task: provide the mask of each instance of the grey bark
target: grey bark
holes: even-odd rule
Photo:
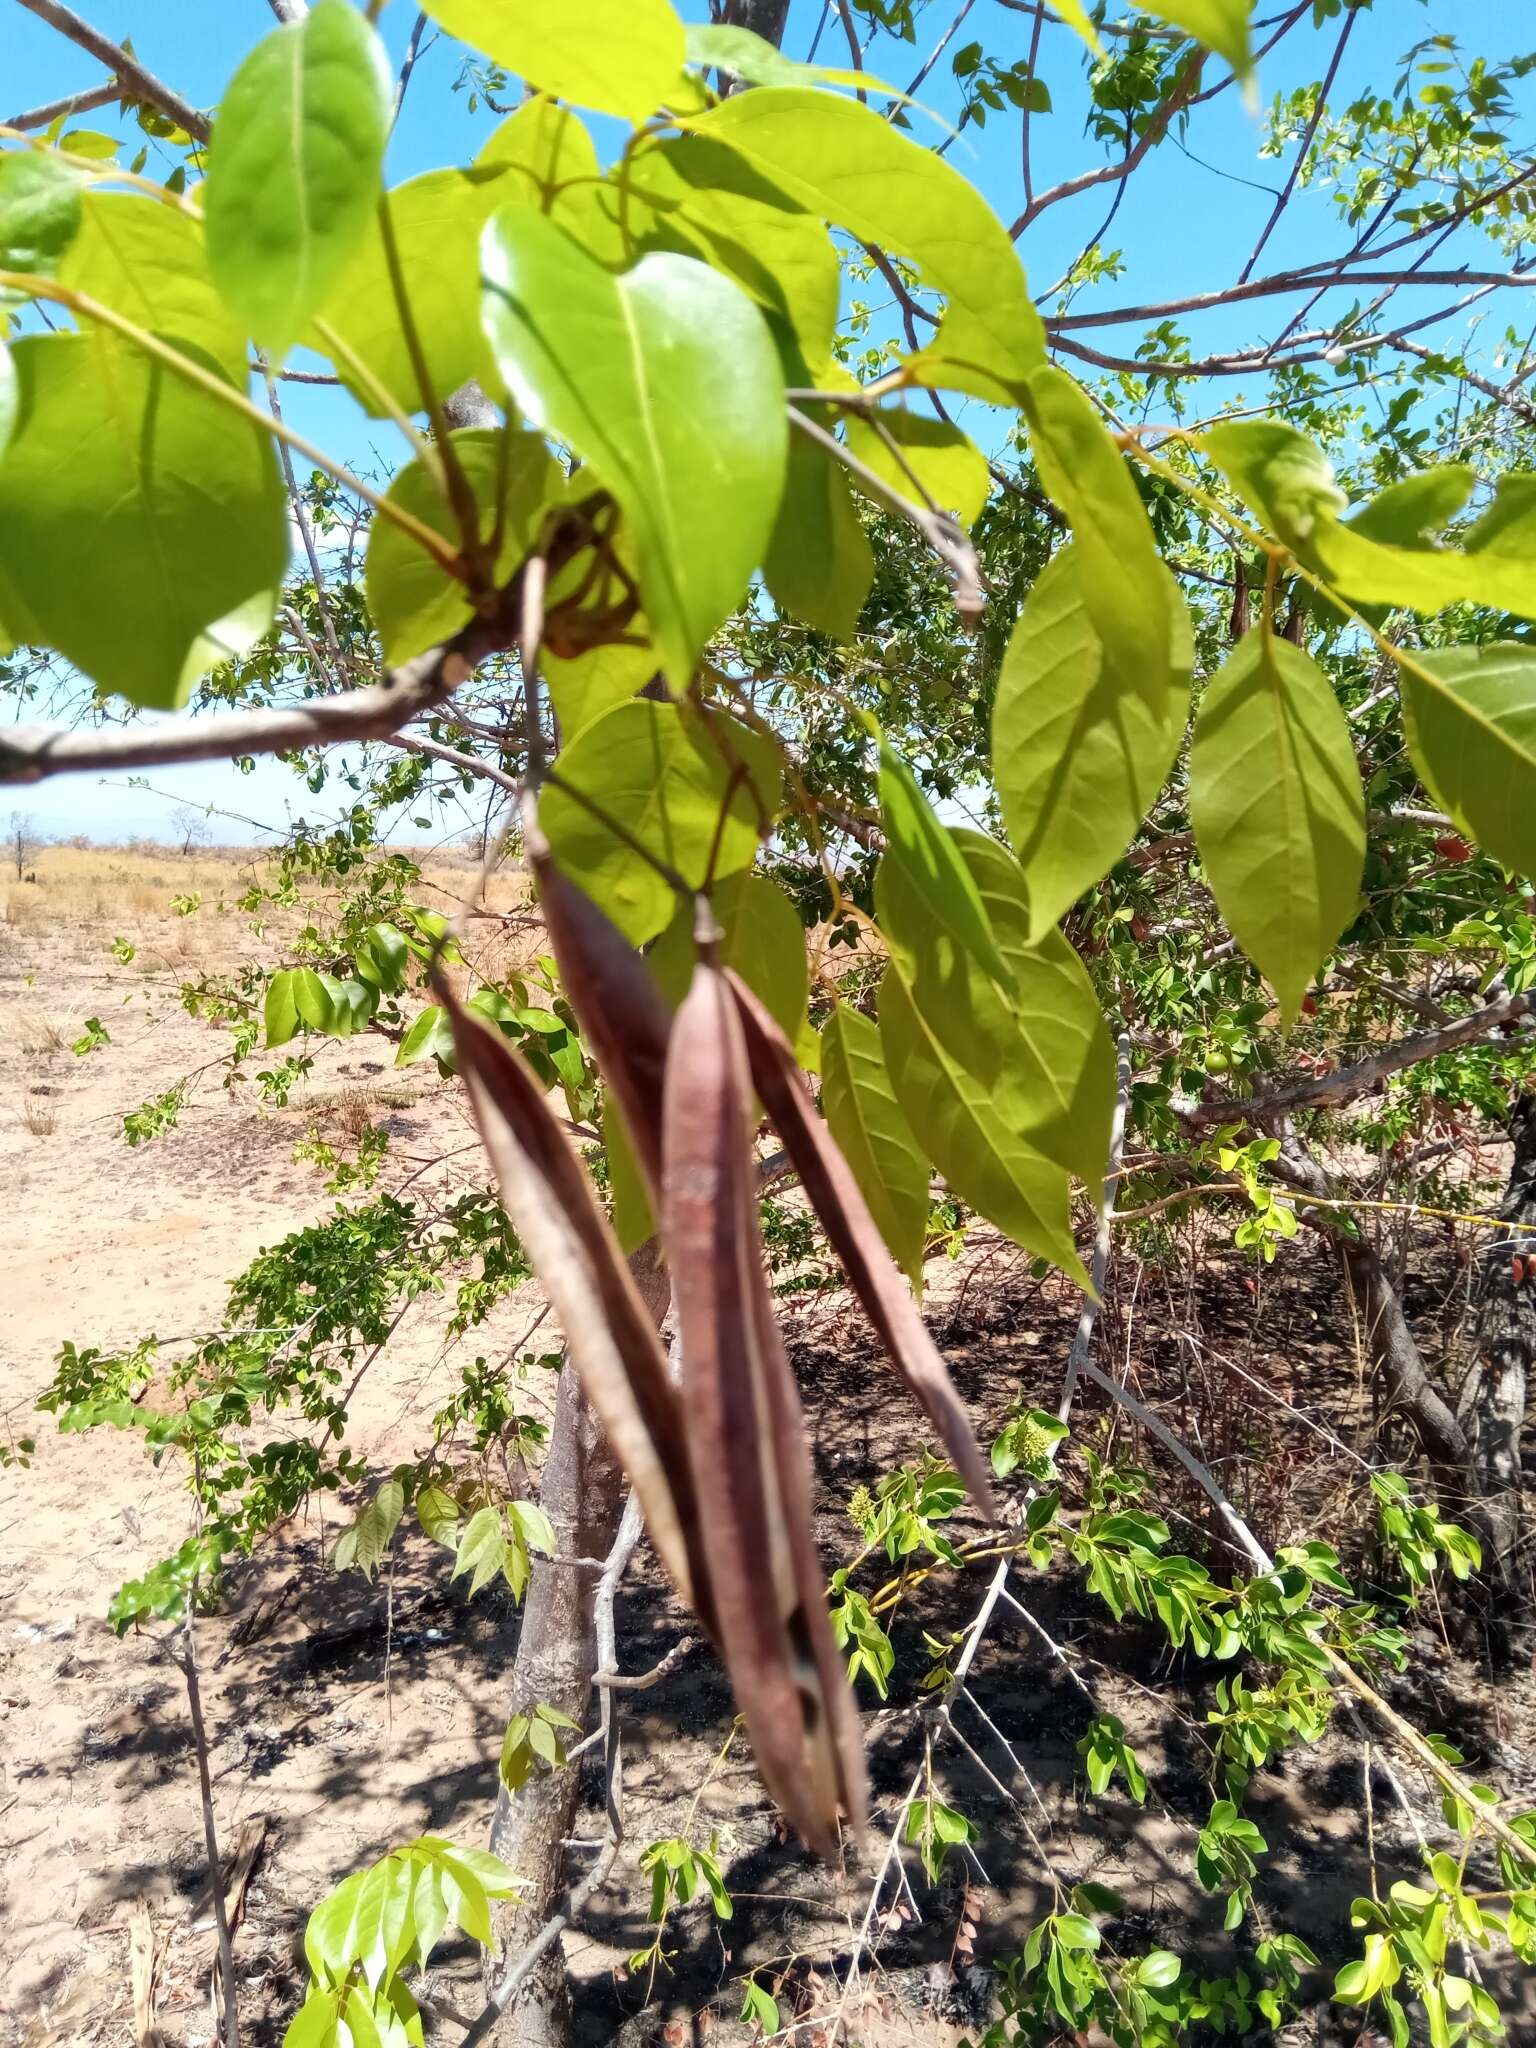
[[[1529,1589],[1521,1586],[1518,1566],[1522,1521],[1522,1434],[1532,1362],[1536,1357],[1536,1094],[1518,1097],[1509,1124],[1515,1150],[1501,1213],[1507,1226],[1484,1247],[1478,1283],[1478,1359],[1462,1401],[1462,1416],[1472,1436],[1473,1454],[1491,1555],[1485,1557],[1485,1572],[1502,1597],[1523,1608],[1529,1604]]]
[[[597,1654],[592,1609],[598,1574],[591,1570],[536,1560],[524,1604],[508,1709],[509,1717],[543,1702],[582,1724],[589,1708]],[[567,1359],[561,1371],[539,1497],[563,1556],[604,1559],[612,1546],[624,1508],[626,1483]],[[568,1880],[563,1844],[573,1833],[580,1774],[574,1769],[535,1773],[515,1795],[500,1786],[488,1846],[526,1881],[522,1895],[499,1909],[495,1922],[499,1953],[515,1956],[545,1924]],[[568,2036],[568,2000],[563,1950],[557,1941],[513,1997],[493,2036],[498,2048],[559,2048]],[[645,1302],[659,1325],[670,1302],[667,1276],[652,1242],[635,1253],[630,1265]]]

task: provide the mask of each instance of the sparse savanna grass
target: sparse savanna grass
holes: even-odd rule
[[[45,1057],[62,1052],[71,1042],[71,1027],[68,1020],[49,1013],[36,1005],[18,1004],[0,1014],[0,1048],[13,1049],[26,1058]]]
[[[20,1116],[25,1128],[35,1137],[40,1138],[52,1135],[56,1129],[57,1113],[54,1104],[45,1097],[28,1093],[21,1098]]]

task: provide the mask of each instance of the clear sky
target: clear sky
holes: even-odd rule
[[[1126,276],[1106,289],[1120,303],[1163,299],[1218,287],[1236,275],[1265,220],[1288,165],[1259,156],[1264,124],[1233,91],[1200,110],[1188,142],[1203,162],[1165,144],[1131,187],[1106,242],[1124,252]],[[285,768],[264,761],[247,777],[220,763],[154,771],[151,793],[74,777],[15,792],[3,807],[24,809],[51,835],[85,831],[98,839],[157,833],[174,799],[213,804],[280,829],[293,814],[318,822],[346,793],[315,797]],[[239,57],[274,24],[265,0],[76,0],[79,11],[117,41],[129,37],[142,62],[200,106],[213,106]],[[1435,32],[1455,33],[1467,47],[1503,57],[1536,45],[1536,0],[1378,0],[1357,22],[1332,100],[1342,106],[1365,90],[1387,90],[1409,48]],[[449,91],[462,54],[448,38],[436,38],[419,59],[387,167],[391,181],[471,157],[497,118]],[[101,68],[33,16],[11,5],[5,11],[0,117],[100,82]],[[1084,95],[1075,37],[1053,24],[1042,49],[1041,71],[1054,93],[1054,111],[1031,122],[1036,190],[1102,161],[1102,149],[1083,134]],[[356,467],[378,474],[399,459],[386,426],[366,420],[342,392],[287,384],[284,409],[292,424]],[[1007,222],[1022,206],[1018,117],[1010,112],[981,131],[968,127],[950,156],[983,190]],[[1103,218],[1107,195],[1100,189],[1049,210],[1019,250],[1037,291],[1061,275]],[[922,92],[941,113],[954,105],[948,54],[973,37],[1002,59],[1026,54],[1029,17],[979,0]],[[1265,252],[1261,269],[1277,269],[1341,246],[1328,194],[1299,193]],[[1333,26],[1318,35],[1298,30],[1260,73],[1261,102],[1317,78],[1332,44]],[[1202,352],[1244,345],[1278,331],[1291,305],[1277,300],[1232,309],[1193,328]],[[878,61],[889,83],[903,87],[952,19],[958,0],[933,0],[921,16],[916,47]],[[397,62],[417,17],[410,0],[389,0],[380,28]],[[792,0],[787,52],[802,57],[821,10],[812,0]],[[1476,309],[1489,345],[1521,309],[1503,292]],[[1465,315],[1427,338],[1465,346],[1470,322]],[[247,841],[256,835],[245,822],[213,820],[218,837]],[[844,61],[846,48],[830,29],[818,54],[825,63]],[[1089,336],[1110,349],[1140,336],[1125,328]],[[117,133],[106,108],[81,120]],[[685,16],[704,18],[703,0],[682,0]],[[1454,241],[1437,259],[1448,265],[1459,259]],[[579,7],[581,0],[535,0],[538,5]],[[1237,399],[1239,382],[1230,379],[1221,396]]]

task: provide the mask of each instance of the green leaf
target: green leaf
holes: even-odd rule
[[[81,175],[50,151],[25,149],[0,152],[0,269],[51,278],[79,230],[82,216]],[[0,290],[0,305],[14,297],[13,292]]]
[[[1142,658],[1129,673],[1117,664],[1098,633],[1083,590],[1088,564],[1076,543],[1057,552],[1038,577],[1010,640],[997,687],[992,726],[993,765],[1004,818],[1027,879],[1031,937],[1042,938],[1086,889],[1102,878],[1131,842],[1174,764],[1187,711],[1194,642],[1186,610],[1166,569],[1159,572],[1171,616],[1169,661]]]
[[[1071,1240],[1067,1174],[1006,1128],[986,1092],[948,1055],[919,1012],[898,968],[890,967],[881,983],[879,1009],[881,1042],[896,1097],[920,1144],[961,1199],[1019,1244],[1060,1266],[1071,1277],[1086,1286],[1086,1275]]]
[[[228,309],[210,274],[203,228],[194,217],[145,196],[92,189],[84,193],[80,230],[59,266],[60,282],[90,297],[156,335],[213,358],[241,392],[248,382],[248,351],[244,333]]]
[[[1251,0],[1147,0],[1143,11],[1184,31],[1228,62],[1239,79],[1247,79],[1253,70],[1249,31]]]
[[[923,493],[941,508],[954,514],[964,527],[972,525],[989,495],[991,476],[986,457],[970,438],[952,422],[901,408],[887,407],[871,415],[850,415],[845,426],[849,449],[868,467],[908,499],[920,499]]]
[[[1332,466],[1313,440],[1278,419],[1220,422],[1204,432],[1200,444],[1238,492],[1277,537],[1300,554],[1308,550],[1320,523],[1346,510],[1347,500],[1335,481]]]
[[[651,142],[633,155],[627,168],[616,171],[597,200],[597,213],[616,230],[615,264],[623,268],[655,240],[663,238],[729,272],[776,323],[788,383],[841,382],[833,366],[832,339],[838,316],[841,274],[839,260],[822,220],[762,177],[742,156],[718,138],[692,133]],[[606,261],[606,251],[591,238],[588,206],[588,232],[571,229]]]
[[[448,33],[481,50],[495,62],[547,94],[640,124],[661,105],[675,101],[686,52],[684,29],[669,0],[583,0],[581,7],[508,4],[508,0],[430,0],[427,11]]]
[[[482,168],[432,170],[391,190],[386,201],[412,312],[434,396],[445,397],[471,378],[496,390],[495,361],[480,322],[479,241],[486,219],[527,181],[509,167],[493,165]],[[424,402],[399,315],[382,235],[375,219],[320,312],[351,353],[335,352],[336,370],[370,415],[383,418],[391,412],[378,387],[405,413],[417,412]],[[311,330],[304,341],[323,353],[331,353],[323,336]]]
[[[226,88],[210,141],[205,206],[210,266],[223,295],[260,347],[279,359],[321,307],[367,230],[379,197],[383,159],[393,114],[393,79],[379,40],[364,14],[347,0],[316,0],[307,13],[269,33],[240,65]]]
[[[696,889],[704,879],[719,826],[716,874],[727,875],[749,864],[757,847],[760,814],[775,815],[781,782],[777,753],[768,741],[719,713],[698,714],[691,708],[639,699],[603,714],[567,745],[560,757],[561,786],[551,784],[541,797],[540,817],[559,863],[638,946],[657,935],[670,920],[675,898],[667,881],[633,851],[630,845],[567,791],[576,788]],[[744,765],[748,779],[727,796],[732,756]]]
[[[1080,572],[1081,598],[1104,650],[1106,663],[1123,688],[1136,688],[1153,709],[1164,703],[1177,647],[1182,601],[1160,560],[1150,522],[1127,461],[1112,442],[1098,410],[1072,377],[1048,366],[1028,376],[1021,399],[1031,445],[1044,487],[1070,520]]]
[[[285,500],[268,438],[234,411],[111,335],[99,332],[26,337],[13,350],[18,382],[18,425],[0,469],[0,614],[19,639],[56,648],[100,687],[147,708],[176,708],[214,664],[250,647],[269,626],[289,550]],[[82,601],[81,563],[90,564],[89,602]]]
[[[486,231],[483,249],[485,323],[507,384],[532,424],[566,442],[593,463],[634,530],[643,603],[663,669],[676,689],[685,689],[707,638],[739,602],[772,530],[784,482],[787,431],[782,374],[771,338],[758,308],[728,279],[688,257],[654,253],[620,276],[606,270],[542,214],[518,205],[499,212]]]
[[[569,183],[587,180],[598,181],[602,176],[592,134],[577,114],[546,94],[535,94],[504,120],[478,152],[476,166],[517,167],[531,183],[532,195],[545,210],[558,213],[565,197],[560,188]]]
[[[431,1541],[457,1548],[457,1535],[461,1514],[457,1500],[443,1488],[429,1483],[418,1492],[415,1502],[416,1512],[423,1531]]]
[[[1536,648],[1506,642],[1414,653],[1399,670],[1409,749],[1434,798],[1494,857],[1521,874],[1536,877]]]
[[[605,642],[567,661],[545,653],[541,660],[541,671],[566,742],[605,712],[634,697],[657,672],[657,658],[651,646]]]
[[[1464,600],[1536,619],[1536,474],[1511,472],[1500,480],[1491,506],[1465,534],[1461,548],[1389,544],[1380,537],[1380,523],[1369,519],[1373,506],[1353,522],[1321,521],[1313,537],[1312,560],[1334,587],[1358,601],[1400,606],[1429,614]],[[1429,472],[1436,482],[1435,503],[1427,492],[1415,500],[1415,514],[1435,518],[1463,471]],[[1395,518],[1399,507],[1389,504],[1387,515]]]
[[[365,569],[366,595],[387,663],[396,665],[450,638],[474,615],[464,584],[452,577],[408,535],[387,518],[375,518],[370,529]],[[488,544],[495,529],[498,490],[501,494],[502,542],[495,569],[497,583],[505,582],[536,544],[543,511],[563,489],[562,475],[540,436],[502,429],[465,429],[450,436],[478,509],[481,539]],[[460,537],[457,523],[428,464],[420,458],[406,465],[392,481],[386,498],[457,545]]]
[[[840,85],[906,100],[906,96],[862,71],[814,65],[790,59],[771,43],[749,29],[723,24],[689,24],[686,28],[686,52],[688,64],[704,69],[717,69],[753,85],[765,87]]]
[[[874,553],[857,510],[845,467],[825,449],[797,432],[790,438],[785,488],[763,566],[767,588],[782,611],[836,640],[851,640],[874,577]]]
[[[797,1037],[805,1017],[809,975],[805,934],[796,910],[783,891],[765,877],[748,871],[725,877],[712,889],[711,905],[722,936],[719,952],[720,964],[734,969],[760,999],[792,1043]],[[691,981],[696,960],[693,905],[679,903],[669,924],[647,958],[666,999],[674,1009],[680,1005]]]
[[[725,141],[782,191],[832,224],[911,261],[924,284],[944,294],[946,311],[932,342],[905,363],[915,381],[963,390],[993,402],[1016,403],[1020,379],[1044,358],[1044,332],[1013,243],[975,187],[938,156],[904,137],[869,106],[811,89],[762,88],[734,95],[685,125]]]
[[[1006,848],[980,832],[956,827],[952,836],[975,881],[1011,975],[1010,1010],[1015,1041],[1000,1073],[1016,1075],[1023,1106],[1013,1108],[1007,1088],[998,1089],[999,1107],[1015,1118],[1015,1127],[1048,1156],[1090,1185],[1103,1176],[1116,1090],[1114,1046],[1092,980],[1074,948],[1054,925],[1035,941],[1027,883],[1020,864]]]
[[[505,1569],[509,1547],[500,1507],[486,1506],[477,1511],[463,1530],[458,1543],[452,1580],[466,1572],[471,1572],[469,1591],[470,1598]]]
[[[928,1209],[928,1165],[897,1099],[886,1067],[879,1028],[869,1019],[845,1004],[837,1003],[822,1032],[822,1112],[851,1169],[885,1243],[917,1292],[921,1292]]]
[[[1053,927],[1038,950],[1028,943],[1028,903],[1022,873],[1008,851],[975,832],[956,832],[950,835],[992,917],[1010,972],[1007,990],[1000,989],[917,895],[902,870],[883,860],[876,876],[876,900],[881,929],[925,1024],[949,1057],[981,1087],[1005,1127],[1084,1180],[1093,1181],[1104,1173],[1115,1090],[1114,1055],[1093,987],[1071,947]]]
[[[910,770],[883,738],[880,743],[880,803],[888,850],[885,858],[895,865],[933,920],[984,967],[987,973],[1006,987],[1011,979],[975,881],[949,833],[939,823]]]
[[[283,970],[273,974],[269,982],[265,1000],[264,1014],[266,1047],[270,1050],[289,1042],[296,1034],[299,1026],[299,1017],[293,990],[294,977],[292,970]]]
[[[1076,32],[1096,57],[1103,60],[1104,50],[1093,21],[1082,4],[1082,0],[1048,0],[1053,12]]]
[[[1286,1026],[1294,1021],[1309,984],[1357,909],[1366,842],[1365,803],[1346,719],[1326,675],[1304,651],[1270,633],[1255,630],[1240,641],[1202,697],[1191,745],[1189,806],[1201,857],[1219,907],[1234,937],[1275,989]]]
[[[626,1258],[656,1233],[647,1187],[641,1175],[621,1112],[611,1095],[605,1091],[601,1125],[608,1166],[613,1228]]]
[[[404,1065],[431,1057],[448,1065],[452,1064],[454,1049],[452,1031],[446,1012],[439,1006],[430,1006],[419,1013],[398,1047],[395,1064]]]

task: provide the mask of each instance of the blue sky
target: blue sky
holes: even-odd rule
[[[1287,164],[1259,156],[1264,124],[1232,90],[1199,112],[1188,142],[1203,164],[1166,145],[1132,184],[1107,241],[1125,254],[1126,276],[1106,289],[1118,303],[1165,299],[1218,287],[1237,273],[1265,220]],[[113,837],[158,830],[173,798],[216,804],[280,828],[291,813],[317,820],[328,809],[285,769],[264,761],[250,777],[215,763],[156,771],[146,778],[161,795],[100,786],[94,778],[62,779],[16,796],[46,832]],[[129,37],[143,62],[200,106],[213,105],[240,56],[274,24],[263,0],[86,0],[79,11],[116,40]],[[1532,0],[1377,0],[1357,22],[1333,98],[1340,106],[1366,89],[1387,89],[1408,47],[1435,32],[1457,33],[1468,46],[1502,58],[1536,42]],[[448,92],[461,52],[444,37],[421,58],[391,150],[391,180],[471,156],[497,117]],[[1053,25],[1043,41],[1041,68],[1054,96],[1053,112],[1031,123],[1036,191],[1102,161],[1101,148],[1084,136],[1080,49],[1068,30]],[[99,83],[101,68],[34,17],[12,7],[5,16],[4,114]],[[341,393],[288,384],[284,410],[293,424],[348,461],[374,473],[396,460],[386,428],[364,419]],[[1018,118],[1011,115],[965,131],[950,159],[982,188],[1006,222],[1022,203]],[[1019,244],[1037,291],[1061,274],[1102,219],[1107,195],[1100,189],[1051,209]],[[998,57],[1024,56],[1029,17],[979,0],[923,90],[941,112],[953,104],[949,55],[972,37]],[[1298,194],[1261,260],[1262,271],[1318,255],[1341,244],[1326,193]],[[1298,31],[1260,71],[1261,102],[1317,77],[1332,46],[1332,26],[1320,35]],[[1282,326],[1289,303],[1276,300],[1235,308],[1192,328],[1199,349],[1221,350],[1265,338]],[[952,0],[934,0],[920,19],[916,49],[880,50],[877,69],[903,87],[953,17]],[[417,14],[409,0],[389,0],[380,29],[398,61]],[[820,10],[813,0],[793,0],[787,50],[801,57]],[[1478,308],[1489,343],[1519,311],[1510,292]],[[1127,351],[1139,330],[1098,330],[1084,338]],[[821,61],[841,63],[847,54],[834,25],[822,39]],[[1425,338],[1464,346],[1469,328],[1464,317]],[[248,824],[213,821],[219,837],[248,841]],[[115,133],[105,110],[82,120]],[[1448,267],[1459,258],[1453,241],[1436,260]],[[1241,381],[1229,379],[1220,397],[1237,399]],[[684,14],[703,19],[705,7],[684,2]],[[581,0],[538,0],[538,5],[579,5]]]

